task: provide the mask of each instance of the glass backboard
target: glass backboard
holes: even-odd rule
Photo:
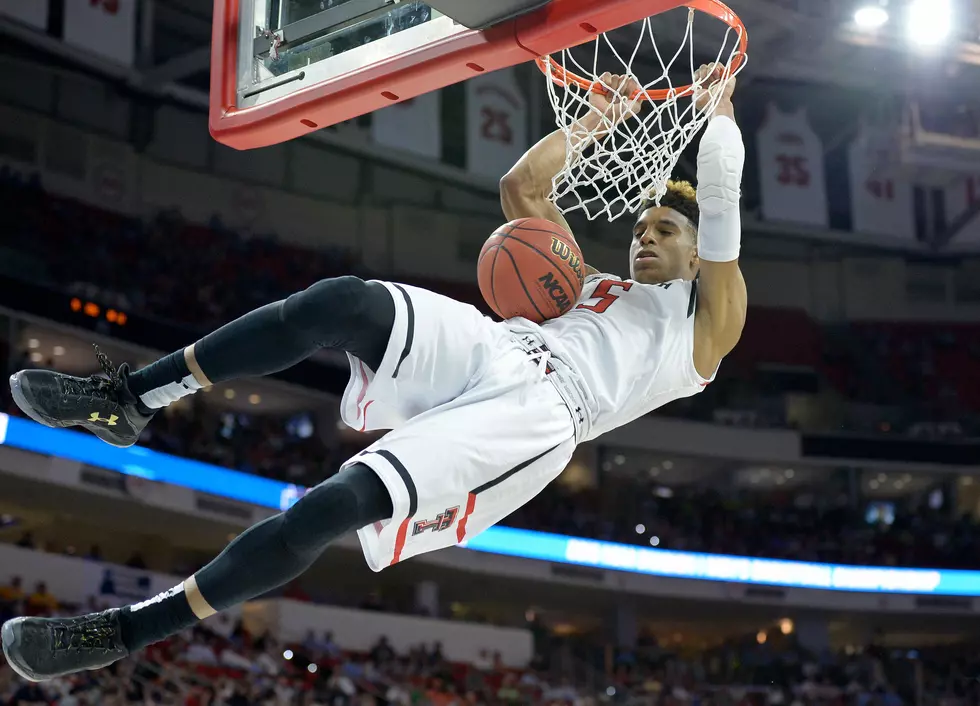
[[[241,150],[282,142],[486,72],[518,64],[588,41],[605,32],[686,3],[682,0],[495,0],[402,0],[214,0],[214,25],[212,45],[210,129],[216,140]],[[471,16],[482,8],[506,8],[506,18],[481,29],[471,29],[453,18],[462,18],[464,5]]]

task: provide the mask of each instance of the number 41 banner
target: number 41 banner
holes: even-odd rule
[[[467,168],[471,172],[496,179],[502,177],[527,150],[527,102],[517,83],[512,69],[505,69],[473,78],[466,83],[467,97]]]
[[[890,168],[889,144],[881,142],[880,133],[872,126],[862,126],[861,131],[849,147],[849,170],[851,193],[852,225],[855,231],[910,240],[915,239],[914,187],[910,179],[898,170]]]
[[[763,217],[768,220],[793,222],[815,226],[827,227],[828,211],[824,167],[823,144],[812,128],[803,109],[790,113],[783,113],[774,104],[767,107],[766,119],[756,135]]]

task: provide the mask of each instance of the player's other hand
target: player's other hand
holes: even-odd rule
[[[615,124],[627,119],[638,115],[642,104],[641,95],[641,88],[638,82],[631,77],[605,72],[599,77],[596,87],[590,94],[590,103],[598,113]]]
[[[694,74],[694,93],[693,97],[696,109],[700,111],[705,110],[718,97],[720,106],[730,102],[736,85],[736,77],[728,74],[728,69],[724,64],[718,63],[703,64]]]

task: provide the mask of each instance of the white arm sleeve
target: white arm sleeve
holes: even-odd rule
[[[714,262],[728,262],[738,259],[740,248],[741,228],[739,202],[741,181],[745,158],[745,150],[740,130],[735,122],[727,116],[716,116],[709,123],[701,140],[697,162],[698,185],[697,198],[700,210],[698,253],[701,259]]]

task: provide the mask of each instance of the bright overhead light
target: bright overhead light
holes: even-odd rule
[[[953,14],[951,0],[913,0],[908,11],[908,23],[907,28],[910,41],[921,46],[935,46],[947,39],[952,30],[952,18]]]
[[[869,31],[878,29],[887,23],[889,18],[889,14],[885,8],[878,5],[865,5],[856,10],[854,16],[854,22],[858,28]]]

